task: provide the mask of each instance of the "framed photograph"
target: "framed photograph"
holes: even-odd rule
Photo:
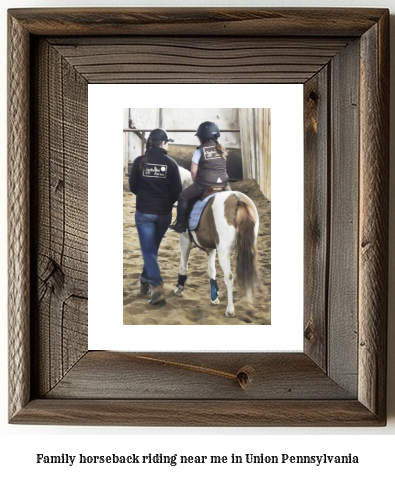
[[[386,344],[388,265],[389,74],[389,11],[384,9],[283,9],[103,8],[93,9],[9,9],[9,101],[9,421],[16,424],[170,426],[380,426],[386,425]],[[101,350],[88,347],[88,245],[92,239],[88,229],[92,215],[87,209],[91,177],[88,173],[88,85],[125,85],[134,86],[141,85],[168,85],[303,85],[303,287],[302,351],[264,351],[258,347],[223,350],[220,345],[210,350]],[[290,287],[283,286],[283,301],[290,301]],[[132,96],[123,107],[134,106]],[[290,231],[287,246],[294,247]],[[103,281],[116,280],[103,273]],[[105,312],[108,322],[113,319],[111,312]]]
[[[236,91],[245,92],[245,85],[165,85],[158,89],[153,85],[142,85],[147,92],[139,102],[151,102],[154,95],[156,104],[161,104],[163,97],[170,97],[174,107],[124,108],[125,125],[124,134],[123,229],[120,224],[115,230],[123,232],[123,295],[123,325],[235,325],[271,325],[271,225],[270,188],[271,163],[270,156],[271,108],[248,108],[238,107],[214,107],[219,103],[233,102],[233,95],[238,96]],[[132,169],[133,161],[141,161],[149,147],[147,140],[151,131],[159,127],[165,130],[171,141],[166,146],[166,155],[177,162],[183,189],[192,185],[191,160],[203,151],[207,158],[203,160],[213,167],[225,169],[226,185],[217,173],[211,184],[219,189],[225,185],[229,191],[209,199],[197,201],[198,197],[188,200],[189,207],[196,202],[192,217],[191,232],[181,237],[168,228],[160,244],[158,261],[166,301],[154,308],[149,302],[153,292],[140,286],[141,277],[145,280],[140,234],[137,229],[138,207],[144,208],[144,194],[138,198],[129,189],[129,179],[140,181],[140,172]],[[218,201],[225,197],[232,211],[228,216],[236,217],[240,201],[252,201],[257,227],[245,233],[245,237],[253,239],[257,245],[239,261],[228,261],[228,252],[235,250],[236,228],[232,225],[234,236],[226,226],[216,226],[225,217],[223,206],[216,212]],[[211,245],[210,256],[196,238],[197,225],[208,228],[210,208],[213,213],[213,223],[219,235],[218,243],[225,244],[217,250]],[[151,160],[151,166],[144,171],[145,180],[157,193],[160,186],[167,192],[168,179]],[[208,146],[197,148],[200,142],[195,133],[201,124],[209,126],[218,131],[219,136],[216,141],[206,139]],[[246,277],[243,290],[254,289],[254,301],[241,292],[237,277]],[[171,225],[176,222],[178,206],[170,210]],[[224,280],[227,269],[236,277],[230,283]],[[121,90],[125,98],[132,96],[135,85],[126,85],[131,87],[129,94]],[[181,256],[187,265],[178,276]],[[151,148],[151,155],[163,154],[163,149]],[[104,155],[101,170],[108,171],[105,165],[108,158]],[[179,333],[169,331],[171,336],[178,340]],[[255,85],[258,93],[265,89],[261,85]],[[248,274],[243,274],[243,266],[249,267]],[[99,95],[97,103],[101,111],[102,102]],[[199,214],[205,203],[206,214]],[[101,218],[98,222],[98,232],[102,229]],[[131,328],[129,340],[136,335]],[[203,240],[212,234],[207,231],[203,236]],[[151,207],[160,207],[158,199]],[[252,284],[249,279],[259,275]],[[247,98],[256,96],[249,91]],[[242,247],[243,243],[241,239],[236,243]],[[195,334],[191,333],[192,341],[196,340]],[[188,102],[192,97],[195,107]],[[120,85],[111,85],[115,91]],[[227,331],[223,331],[221,336],[227,336]],[[299,162],[295,154],[294,164]],[[300,155],[299,160],[300,171],[302,163]],[[204,187],[196,193],[204,193]],[[275,85],[277,92],[282,87]],[[210,262],[210,276],[207,271]],[[94,89],[101,90],[100,84]],[[111,210],[117,209],[115,203]],[[300,98],[303,91],[299,88]],[[254,302],[260,305],[254,308]],[[93,97],[89,94],[89,102]]]

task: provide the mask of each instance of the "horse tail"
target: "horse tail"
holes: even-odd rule
[[[255,227],[258,219],[255,212],[251,206],[239,197],[236,219],[236,249],[235,247],[236,273],[238,282],[241,293],[251,300],[254,295],[258,276],[257,269],[257,253]]]

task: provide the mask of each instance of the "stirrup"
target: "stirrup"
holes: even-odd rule
[[[177,222],[176,223],[169,226],[169,229],[174,231],[178,233],[181,233],[186,232],[186,228],[187,229],[185,225],[181,223]]]

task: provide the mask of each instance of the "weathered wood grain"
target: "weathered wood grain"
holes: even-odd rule
[[[105,42],[101,39],[73,37],[64,44],[64,39],[53,38],[49,41],[69,63],[90,83],[173,83],[180,82],[184,83],[209,82],[213,83],[246,82],[304,83],[346,46],[350,39],[340,38],[327,44],[325,40],[317,38],[311,44],[301,40],[291,41],[287,38],[276,39],[268,38],[262,39],[258,42],[251,38],[240,38],[236,37],[218,38],[190,37],[186,39],[162,37],[140,37],[109,39]]]
[[[289,354],[274,353],[256,354],[246,353],[218,354],[202,353],[122,353],[89,351],[64,377],[62,381],[46,394],[46,398],[111,399],[117,398],[122,399],[241,399],[260,400],[277,399],[285,400],[300,399],[347,399],[356,398],[335,383],[307,356],[301,353]],[[237,376],[244,370],[250,379],[248,388],[240,386]]]
[[[149,27],[149,34],[175,36],[187,35],[210,36],[226,36],[245,35],[261,37],[266,36],[324,36],[333,37],[349,35],[359,36],[374,25],[383,13],[383,9],[317,8],[278,8],[274,9],[250,8],[154,8],[77,8],[48,8],[46,9],[13,9],[8,11],[30,32],[36,35],[64,35],[68,36],[79,35],[146,35]]]
[[[34,193],[36,220],[34,224],[35,243],[33,253],[37,270],[37,289],[34,296],[36,315],[36,338],[38,346],[34,354],[36,374],[36,394],[41,395],[54,386],[85,352],[87,348],[88,249],[88,202],[87,83],[45,40],[37,43],[35,64],[37,81],[36,86],[37,90],[33,133],[37,141],[34,157],[36,186]]]
[[[56,400],[33,400],[13,419],[12,423],[57,425],[114,426],[169,426],[188,427],[192,426],[207,427],[261,427],[265,426],[288,427],[307,427],[312,426],[333,427],[355,427],[384,426],[384,422],[373,415],[356,400],[276,400],[259,400],[255,401],[237,400],[75,400]]]
[[[386,404],[385,394],[386,386],[386,332],[388,272],[388,249],[389,145],[389,45],[388,41],[389,31],[388,14],[383,16],[377,24],[362,36],[361,43],[361,111],[369,114],[361,114],[360,147],[361,152],[360,167],[360,189],[359,262],[359,345],[358,349],[359,359],[359,400],[369,409],[381,417],[385,416]]]
[[[330,164],[331,169],[329,206],[330,210],[330,250],[328,276],[328,312],[327,323],[329,335],[328,346],[328,373],[340,385],[356,394],[357,386],[357,366],[358,276],[358,233],[359,211],[358,198],[359,194],[358,177],[359,147],[359,41],[350,44],[335,57],[331,64],[331,97]]]
[[[28,219],[30,214],[30,178],[28,172],[30,146],[29,125],[29,76],[27,67],[29,60],[29,35],[19,23],[11,18],[8,25],[9,30],[8,35],[8,138],[8,247],[8,300],[9,312],[8,321],[9,343],[8,349],[9,365],[9,417],[13,415],[27,404],[30,398],[31,369],[30,364],[30,279],[30,223]]]
[[[330,214],[329,202],[330,198],[329,182],[330,172],[330,141],[328,120],[330,107],[329,76],[330,65],[322,69],[304,85],[304,224],[304,350],[323,370],[327,371],[327,310],[328,304],[327,289],[329,252]]]

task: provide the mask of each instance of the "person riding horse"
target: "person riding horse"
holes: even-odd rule
[[[239,297],[245,296],[248,302],[252,302],[259,281],[257,263],[257,239],[259,227],[259,217],[257,209],[253,201],[246,195],[240,192],[232,191],[222,191],[209,198],[202,212],[197,225],[196,224],[189,230],[190,234],[179,234],[179,242],[181,255],[180,259],[178,279],[174,293],[178,298],[183,296],[188,276],[188,262],[190,252],[194,245],[205,251],[207,255],[207,272],[210,279],[210,285],[211,305],[219,305],[219,288],[216,279],[216,253],[223,273],[223,278],[227,291],[227,303],[225,314],[228,318],[234,316],[233,290],[234,276],[232,272],[231,255],[234,250],[234,261]],[[192,183],[191,172],[179,166],[184,190]],[[214,187],[209,190],[218,188]]]
[[[189,203],[191,199],[199,197],[204,193],[206,189],[215,186],[224,186],[225,191],[231,191],[228,181],[228,176],[226,168],[226,159],[227,153],[224,147],[218,140],[220,136],[220,131],[217,125],[209,120],[200,124],[195,135],[201,143],[195,152],[192,158],[191,169],[193,184],[182,191],[178,199],[177,212],[177,217],[175,223],[168,228],[179,233],[185,232],[187,228]]]

